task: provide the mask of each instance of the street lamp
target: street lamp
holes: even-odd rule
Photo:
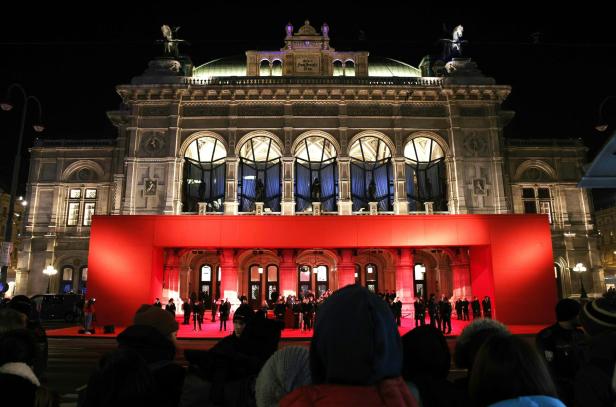
[[[48,276],[48,281],[47,294],[51,293],[50,292],[50,281],[52,276],[56,275],[58,271],[51,265],[48,265],[43,271],[44,274]]]
[[[584,265],[583,263],[578,263],[574,266],[573,271],[579,274],[581,289],[581,296],[580,298],[584,299],[588,298],[586,291],[584,287],[581,273],[582,273],[588,270],[587,269]]]
[[[609,126],[609,124],[603,119],[603,115],[602,114],[603,108],[606,102],[611,99],[616,97],[616,95],[607,95],[602,101],[599,106],[599,124],[595,126],[595,129],[601,132],[603,132],[607,130]]]
[[[19,133],[16,153],[14,161],[8,210],[2,246],[2,252],[0,257],[2,260],[0,271],[0,297],[8,290],[7,280],[8,270],[10,263],[10,253],[12,250],[12,226],[13,222],[15,198],[17,191],[21,161],[21,154],[24,130],[29,103],[34,102],[38,109],[38,115],[33,127],[36,132],[40,132],[44,130],[42,123],[42,110],[40,102],[35,96],[28,95],[23,87],[17,83],[13,83],[8,87],[5,100],[0,103],[0,108],[4,111],[9,111],[13,109],[14,105],[10,100],[11,92],[15,89],[19,90],[23,97],[23,103]]]

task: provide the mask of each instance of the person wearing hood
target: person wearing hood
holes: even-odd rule
[[[401,376],[403,354],[401,341],[396,324],[386,303],[367,289],[358,285],[349,285],[333,293],[318,309],[314,331],[310,349],[310,361],[312,385],[300,387],[283,398],[280,403],[280,407],[357,405],[368,406],[418,406],[417,400],[413,397]]]
[[[256,401],[258,407],[277,407],[281,399],[296,388],[310,384],[311,382],[309,362],[309,350],[303,347],[293,346],[289,346],[275,352],[267,361],[261,370],[257,378],[255,387]]]
[[[558,398],[556,389],[546,365],[538,352],[529,344],[519,337],[512,335],[493,335],[482,345],[474,362],[469,383],[469,393],[474,406],[479,407],[566,407]]]
[[[171,313],[162,309],[157,306],[144,304],[137,311],[133,319],[134,324],[118,335],[117,339],[120,349],[130,349],[136,351],[145,361],[153,375],[157,388],[162,389],[160,401],[161,406],[177,406],[180,400],[185,374],[185,369],[174,361],[176,350],[176,334],[179,328],[179,324]]]

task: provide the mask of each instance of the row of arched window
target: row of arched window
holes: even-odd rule
[[[283,72],[282,68],[283,62],[279,59],[268,60],[267,58],[260,61],[259,70],[259,76],[282,76]],[[344,61],[340,60],[335,60],[332,62],[333,66],[333,76],[355,76],[355,65],[354,61],[349,59]]]
[[[256,136],[247,140],[239,149],[239,160],[237,192],[240,212],[253,212],[255,202],[262,202],[273,212],[279,212],[282,192],[282,150],[272,137]],[[304,138],[295,148],[294,186],[296,211],[301,212],[310,207],[312,201],[320,201],[324,212],[335,212],[338,193],[338,169],[336,148],[329,139],[323,136],[315,135]],[[394,199],[394,172],[391,149],[383,140],[374,136],[365,136],[356,140],[349,149],[350,163],[351,196],[354,211],[368,209],[368,202],[377,202],[379,211],[392,211]],[[207,202],[209,211],[222,211],[225,194],[225,160],[227,152],[223,144],[215,137],[206,136],[194,140],[185,151],[183,199],[183,212],[197,212],[198,202]],[[417,137],[410,140],[404,148],[406,185],[410,211],[423,211],[423,202],[434,202],[434,210],[447,211],[445,156],[442,147],[434,140],[428,137]]]

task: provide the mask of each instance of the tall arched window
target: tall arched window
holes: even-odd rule
[[[249,212],[254,210],[254,203],[258,198],[263,200],[266,208],[270,208],[274,212],[280,212],[281,190],[281,151],[279,146],[271,138],[264,136],[257,136],[250,139],[241,146],[240,153],[240,160],[238,186],[239,212]],[[258,197],[259,192],[263,195]]]
[[[378,273],[377,266],[374,264],[370,263],[365,265],[365,274],[366,288],[375,293],[379,292],[378,291]]]
[[[260,62],[259,71],[259,75],[262,76],[271,76],[272,73],[271,70],[270,62],[267,60],[263,60]]]
[[[82,266],[80,272],[79,281],[79,285],[78,294],[82,294],[85,295],[86,293],[87,288],[88,270],[88,266]]]
[[[406,176],[407,194],[409,202],[409,210],[414,211],[424,211],[424,202],[434,202],[434,209],[438,211],[447,211],[447,185],[444,156],[443,150],[439,144],[431,138],[425,137],[417,137],[407,143],[404,150],[404,154],[406,161]]]
[[[274,60],[272,64],[272,76],[282,76],[282,71],[283,73],[282,66],[282,61],[280,60]]]
[[[225,165],[226,149],[220,141],[213,137],[202,137],[193,141],[188,147],[184,156],[184,177],[183,200],[183,210],[186,212],[196,212],[198,209],[198,203],[203,202],[207,203],[208,211],[223,211],[223,204],[225,192]]]
[[[350,149],[349,154],[351,158],[351,187],[353,206],[353,211],[359,211],[361,208],[368,209],[368,203],[370,199],[374,199],[378,204],[379,211],[393,211],[394,185],[393,170],[391,160],[391,152],[388,146],[379,138],[370,136],[366,136],[361,138],[354,142]],[[370,197],[369,191],[370,185],[374,180],[375,192],[374,197]]]
[[[267,290],[266,300],[270,300],[273,291],[279,292],[278,285],[278,266],[273,264],[267,265]]]
[[[73,279],[74,267],[66,265],[62,267],[62,278],[60,286],[60,293],[70,293],[73,289]]]
[[[311,205],[311,186],[317,178],[320,184],[320,199],[323,211],[336,211],[336,201],[338,193],[338,179],[337,172],[336,151],[333,145],[327,138],[320,136],[312,136],[304,138],[298,145],[295,152],[295,187],[296,211],[302,211]]]
[[[333,76],[343,76],[344,72],[343,69],[343,65],[342,61],[338,60],[335,60],[333,63]]]
[[[426,279],[425,277],[426,269],[424,265],[420,263],[414,265],[414,272],[415,294],[416,297],[421,297],[425,298],[427,293],[426,284]]]
[[[345,61],[344,70],[344,76],[355,76],[355,65],[354,61],[350,60],[346,60],[348,61]]]
[[[254,264],[249,267],[249,302],[251,306],[255,309],[261,306],[262,288],[261,283],[263,271],[262,265]]]
[[[203,264],[200,269],[200,292],[205,293],[211,300],[212,290],[212,279],[213,275],[211,266],[207,264]],[[211,301],[207,301],[209,302],[204,305],[208,306]]]
[[[319,298],[324,292],[328,290],[328,266],[324,265],[319,265],[311,268],[310,266],[305,264],[298,267],[298,294],[304,297],[310,292],[314,294],[316,298]]]

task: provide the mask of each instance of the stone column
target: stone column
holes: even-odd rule
[[[294,257],[294,251],[290,249],[284,249],[281,255],[282,260],[280,264],[279,284],[280,294],[285,296],[292,295],[297,295],[297,279],[298,281],[297,266]]]
[[[338,157],[338,171],[339,193],[337,204],[338,204],[338,215],[352,215],[351,185],[350,182],[350,157]]]
[[[221,259],[221,298],[227,298],[232,303],[237,302],[237,298],[240,291],[238,285],[238,271],[234,261],[234,253],[233,249],[223,249]]]
[[[406,178],[405,171],[406,169],[404,157],[396,157],[393,162],[394,168],[394,183],[395,187],[394,192],[394,214],[399,215],[408,214],[408,203],[406,185]]]
[[[341,249],[341,255],[342,261],[337,265],[338,277],[338,287],[332,287],[332,290],[338,289],[343,287],[347,285],[355,284],[355,266],[353,262],[351,249]]]
[[[281,208],[282,215],[295,215],[295,207],[294,192],[293,188],[294,184],[294,165],[295,157],[282,157],[282,163],[283,185],[282,195]]]
[[[453,278],[453,297],[463,297],[465,296],[470,298],[472,294],[471,287],[471,280],[470,269],[469,264],[461,263],[452,263],[451,266]]]
[[[226,157],[225,161],[226,163],[226,183],[225,200],[223,204],[224,208],[224,215],[237,215],[239,204],[237,200],[237,184],[238,163],[239,161],[237,157]]]
[[[395,280],[396,284],[395,287],[397,295],[402,300],[403,304],[410,303],[415,294],[414,285],[414,272],[413,267],[414,259],[410,248],[400,248],[400,256],[398,260],[398,264],[396,269]]]

